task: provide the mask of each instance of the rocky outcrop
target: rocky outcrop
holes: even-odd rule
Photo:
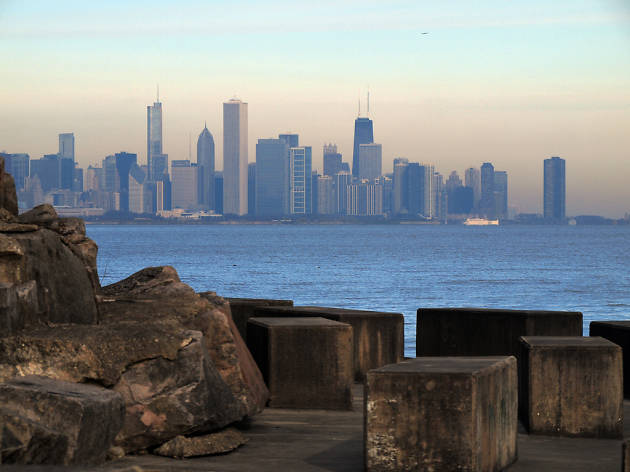
[[[0,456],[3,460],[28,463],[88,463],[102,460],[111,443],[122,453],[152,448],[178,436],[212,432],[261,411],[267,401],[268,393],[260,373],[233,324],[228,303],[215,295],[202,297],[181,281],[173,267],[156,267],[143,270],[117,283],[100,289],[96,266],[97,245],[87,237],[83,221],[75,218],[59,218],[52,205],[40,205],[20,215],[10,207],[1,207],[8,193],[0,186],[0,383],[0,416]],[[86,387],[113,395],[119,403],[121,414],[92,405]],[[105,449],[89,446],[97,434]],[[44,376],[51,379],[49,384],[28,376]]]
[[[5,172],[5,165],[4,158],[0,156],[0,208],[5,208],[10,215],[18,215],[18,207],[17,194],[13,177],[9,174]]]
[[[1,216],[5,219],[0,221],[0,299],[9,300],[7,309],[0,313],[0,337],[17,333],[21,329],[30,325],[53,323],[78,323],[89,324],[96,323],[98,318],[96,296],[99,286],[96,265],[97,245],[85,235],[85,227],[81,220],[59,218],[51,205],[41,205],[19,216],[8,215],[6,209]]]
[[[114,323],[131,319],[142,321],[165,319],[179,323],[183,328],[202,331],[211,359],[224,380],[240,403],[242,414],[252,416],[263,410],[269,394],[261,374],[255,362],[232,321],[228,304],[224,299],[213,294],[197,295],[192,288],[182,283],[173,267],[148,267],[118,283],[103,287],[104,302],[99,306],[103,323]]]
[[[121,428],[124,414],[122,398],[118,393],[98,386],[70,383],[43,377],[30,376],[18,378],[0,385],[0,463],[92,464],[103,461],[115,437]]]
[[[229,452],[248,442],[248,439],[235,428],[229,428],[219,432],[206,435],[191,437],[178,436],[162,445],[154,451],[155,454],[179,459],[191,457],[221,454]]]

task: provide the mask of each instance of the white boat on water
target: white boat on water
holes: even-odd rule
[[[497,219],[493,220],[489,220],[484,218],[469,218],[464,221],[463,225],[474,226],[489,226],[487,225],[495,226],[499,225],[499,220]]]

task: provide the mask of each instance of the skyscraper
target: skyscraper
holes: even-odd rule
[[[506,171],[495,171],[494,177],[495,195],[495,205],[496,217],[499,218],[504,219],[508,217],[508,176]]]
[[[317,206],[317,213],[323,215],[329,215],[335,213],[335,205],[333,187],[333,178],[327,174],[323,176],[318,176],[317,181],[317,197],[318,201]]]
[[[256,207],[256,163],[249,163],[248,166],[248,215],[255,215]]]
[[[480,212],[482,215],[488,218],[496,218],[495,189],[494,181],[495,173],[493,165],[490,163],[484,163],[481,167],[481,189]]]
[[[337,152],[337,146],[334,144],[329,144],[323,146],[323,174],[329,176],[333,176],[342,170],[342,155]]]
[[[224,124],[223,139],[223,210],[223,214],[242,215],[247,214],[248,198],[248,111],[247,103],[237,99],[231,99],[223,104],[223,120]]]
[[[259,139],[256,146],[256,215],[265,217],[274,216],[280,216],[288,213],[288,146],[287,141],[279,139]]]
[[[199,177],[199,183],[198,196],[200,204],[210,210],[215,210],[215,191],[214,187],[215,173],[215,147],[213,137],[205,125],[198,138],[197,145],[197,161]]]
[[[465,170],[465,186],[473,190],[473,206],[478,209],[481,196],[481,179],[480,170],[472,167]]]
[[[371,181],[378,178],[382,175],[382,144],[369,143],[371,144],[359,144],[359,166],[358,179],[362,181],[366,179]]]
[[[334,175],[335,213],[342,215],[347,214],[347,202],[348,188],[352,181],[352,177],[349,171],[344,170]]]
[[[132,166],[137,163],[137,155],[135,154],[125,152],[115,153],[115,162],[117,174],[117,179],[119,187],[118,189],[120,194],[120,211],[125,212],[129,212],[129,174]]]
[[[173,208],[192,209],[198,205],[198,194],[197,196],[198,185],[197,166],[191,164],[190,160],[173,160],[171,164],[171,199]]]
[[[394,168],[393,177],[393,213],[398,214],[407,213],[408,209],[408,194],[409,196],[408,175],[407,170],[409,163],[407,158],[395,158],[393,164]]]
[[[75,141],[73,133],[62,133],[58,135],[59,139],[59,151],[58,153],[61,159],[62,158],[72,159],[73,163],[75,162]]]
[[[155,181],[157,176],[154,175],[154,164],[153,159],[155,155],[162,154],[162,148],[163,144],[162,139],[162,104],[159,100],[159,88],[156,102],[151,106],[147,106],[147,154],[148,180]]]
[[[544,218],[550,220],[563,221],[566,217],[566,191],[565,168],[565,160],[558,157],[552,157],[544,160]]]
[[[312,157],[312,151],[310,146],[298,147],[290,148],[289,153],[289,213],[295,215],[305,215],[311,213],[312,205],[311,199],[312,171],[311,167]]]
[[[355,121],[354,140],[352,171],[353,178],[358,179],[360,178],[360,171],[359,152],[361,144],[369,144],[374,142],[373,131],[373,124],[372,120],[366,117],[362,117],[358,116]]]

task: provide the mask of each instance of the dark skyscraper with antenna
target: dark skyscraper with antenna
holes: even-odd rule
[[[374,142],[373,131],[373,123],[369,116],[369,93],[368,91],[367,102],[367,117],[360,117],[360,102],[359,105],[359,115],[355,121],[354,140],[352,171],[353,179],[358,179],[360,174],[359,153],[359,146],[362,144],[371,144]]]

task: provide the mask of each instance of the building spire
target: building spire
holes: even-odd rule
[[[361,111],[360,106],[360,98],[359,96],[358,103],[358,116],[359,118],[361,113],[360,109]]]
[[[157,96],[156,102],[159,103],[159,82],[157,85],[157,94],[156,98]]]

